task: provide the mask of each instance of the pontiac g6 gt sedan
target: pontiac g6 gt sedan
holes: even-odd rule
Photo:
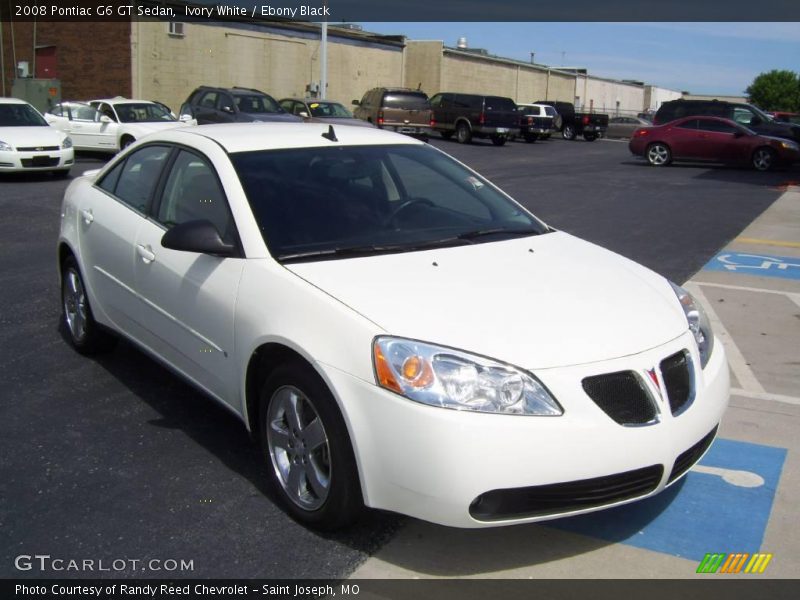
[[[708,450],[729,399],[727,361],[700,306],[685,290],[635,263],[546,225],[484,178],[441,151],[405,136],[376,129],[326,125],[265,123],[205,126],[161,132],[133,145],[101,170],[72,181],[63,200],[58,256],[64,320],[73,346],[84,354],[109,348],[117,335],[130,340],[236,414],[262,446],[270,478],[290,515],[319,529],[340,527],[353,522],[365,506],[391,510],[449,526],[482,527],[549,519],[615,506],[656,494],[680,478]]]

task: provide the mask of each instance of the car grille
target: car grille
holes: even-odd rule
[[[669,478],[668,483],[671,483],[685,473],[702,457],[713,441],[716,435],[719,426],[717,426],[696,444],[678,456],[672,468]]]
[[[652,399],[638,375],[630,370],[589,377],[585,378],[582,382],[584,390],[595,403],[610,417],[619,424],[626,425],[641,425],[656,421],[656,409]]]
[[[35,157],[30,159],[21,159],[22,166],[26,168],[37,167],[51,167],[58,166],[60,159],[57,157],[53,158],[49,157]]]
[[[690,359],[687,351],[683,350],[665,359],[659,364],[667,393],[672,414],[677,415],[688,407],[694,396],[694,386]]]
[[[489,521],[523,517],[542,516],[575,511],[607,505],[649,494],[656,489],[663,475],[663,468],[660,464],[622,473],[589,479],[548,485],[489,491],[477,497],[470,506],[470,513],[473,518],[483,521]]]
[[[43,147],[18,147],[17,150],[21,152],[32,152],[51,151],[55,151],[59,150],[59,146],[45,146]]]

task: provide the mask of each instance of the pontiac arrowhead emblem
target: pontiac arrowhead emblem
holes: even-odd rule
[[[661,388],[658,376],[655,368],[647,369],[646,372],[655,386],[659,393],[659,397],[663,398],[661,391]]]

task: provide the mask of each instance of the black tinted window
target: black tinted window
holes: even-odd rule
[[[125,160],[121,161],[107,173],[99,183],[99,187],[113,194],[114,194],[116,185],[125,162]]]
[[[7,103],[9,104],[0,104],[0,126],[7,127],[14,127],[18,126],[22,127],[33,126],[49,126],[43,118],[33,107],[27,104]]]
[[[147,206],[169,152],[168,148],[160,146],[149,146],[132,153],[125,162],[115,188],[115,195],[121,200],[130,206],[142,212],[147,211]]]
[[[677,124],[677,128],[686,129],[690,129],[697,130],[699,125],[699,120],[695,119],[691,119],[684,122],[678,125]]]
[[[387,107],[413,109],[424,109],[429,107],[429,102],[427,97],[424,93],[406,92],[393,92],[384,94],[383,105]]]
[[[485,97],[485,110],[490,111],[513,111],[517,108],[515,102],[509,98],[499,97],[490,97]]]
[[[731,134],[737,131],[737,128],[722,121],[708,120],[699,120],[699,129],[706,131],[710,131],[722,133],[729,133]]]

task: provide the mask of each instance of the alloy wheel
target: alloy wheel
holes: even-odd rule
[[[66,273],[62,294],[62,298],[66,323],[73,340],[79,343],[86,337],[87,309],[86,296],[80,276],[75,269],[70,268]]]
[[[773,156],[771,151],[766,148],[760,148],[753,154],[753,164],[754,168],[760,171],[766,171],[771,168],[773,161]]]
[[[669,161],[670,156],[669,149],[665,146],[661,144],[654,144],[647,150],[647,158],[650,163],[655,166],[659,166],[666,165]]]

